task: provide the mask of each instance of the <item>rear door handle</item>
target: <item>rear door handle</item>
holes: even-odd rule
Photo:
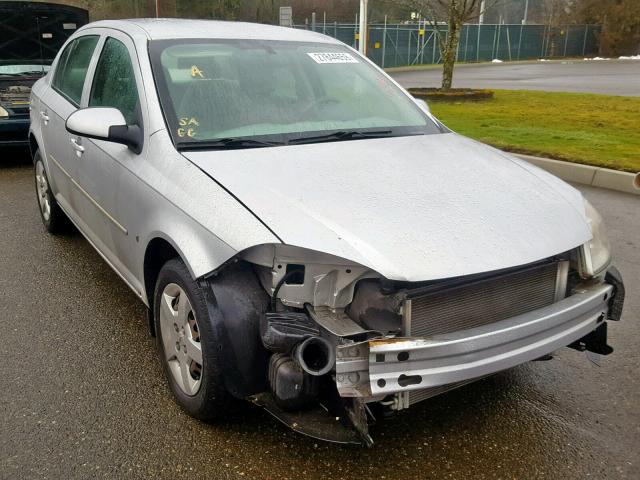
[[[80,143],[80,141],[75,138],[71,138],[70,141],[76,151],[76,155],[79,157],[84,153],[85,149]]]
[[[50,119],[46,111],[40,111],[40,115],[43,120],[46,126],[48,123]]]

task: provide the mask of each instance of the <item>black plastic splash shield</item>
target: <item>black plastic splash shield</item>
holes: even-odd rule
[[[249,397],[250,402],[262,407],[273,416],[288,427],[297,432],[316,439],[335,443],[344,444],[362,445],[363,442],[359,434],[354,430],[344,425],[341,418],[332,416],[328,411],[319,404],[300,411],[289,412],[282,409],[278,406],[270,393],[266,392]]]

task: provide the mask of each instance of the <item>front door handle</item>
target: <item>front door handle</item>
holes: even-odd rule
[[[86,148],[80,144],[80,140],[75,138],[71,138],[70,141],[74,148],[76,152],[76,154],[79,158],[84,152]]]
[[[47,125],[49,121],[50,118],[49,117],[47,111],[40,111],[40,115],[42,119],[43,120],[45,125]]]

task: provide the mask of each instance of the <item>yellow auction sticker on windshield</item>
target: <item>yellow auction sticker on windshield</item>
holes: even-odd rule
[[[349,53],[335,52],[330,53],[307,53],[316,63],[321,64],[333,64],[356,63],[360,62]]]
[[[198,66],[194,65],[191,68],[191,77],[194,78],[198,77],[200,78],[204,78],[203,72]]]

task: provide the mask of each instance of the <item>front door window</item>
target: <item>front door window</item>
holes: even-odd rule
[[[109,36],[105,43],[98,62],[94,76],[89,102],[89,107],[115,107],[123,114],[128,125],[138,124],[138,94],[133,67],[127,47],[121,42]]]

